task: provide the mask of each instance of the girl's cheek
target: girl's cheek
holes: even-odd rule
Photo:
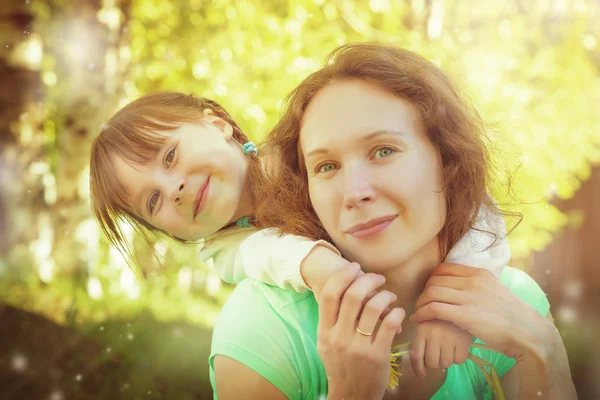
[[[163,230],[167,232],[167,233],[174,234],[176,230],[175,228],[176,228],[175,220],[173,216],[165,215],[169,213],[167,212],[163,212],[157,220],[157,222]]]

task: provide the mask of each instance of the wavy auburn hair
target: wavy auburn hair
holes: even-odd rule
[[[216,102],[208,99],[175,92],[161,92],[144,96],[126,105],[110,118],[93,143],[90,162],[90,193],[93,213],[110,242],[126,256],[131,256],[125,236],[120,225],[122,221],[131,224],[136,231],[143,234],[147,232],[158,233],[162,232],[130,211],[126,201],[127,189],[118,178],[112,159],[117,156],[129,163],[141,165],[148,163],[154,158],[167,138],[156,132],[168,132],[187,122],[203,122],[203,110],[209,109],[217,116],[229,123],[233,129],[233,138],[242,145],[249,140],[226,110]],[[260,190],[264,178],[261,165],[257,157],[251,156],[249,162],[246,183],[250,188],[253,203],[258,196],[253,189]],[[188,242],[163,232],[177,242],[184,243]]]
[[[299,138],[304,112],[311,101],[320,90],[331,83],[354,79],[359,79],[382,88],[398,97],[409,101],[418,107],[428,137],[441,154],[443,173],[443,186],[447,209],[446,221],[439,235],[442,257],[473,225],[480,207],[484,207],[494,214],[502,214],[487,193],[491,181],[486,131],[482,119],[473,107],[451,83],[443,71],[431,62],[412,52],[387,45],[362,43],[344,45],[335,50],[328,56],[325,66],[308,76],[286,99],[286,108],[281,119],[267,138],[261,150],[269,155],[271,179],[264,201],[257,207],[257,220],[260,227],[277,227],[284,233],[290,233],[308,237],[314,240],[320,239],[331,240],[314,211],[309,196],[307,174],[299,142]]]

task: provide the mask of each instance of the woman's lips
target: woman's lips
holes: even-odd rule
[[[193,218],[194,218],[200,213],[202,209],[205,204],[208,197],[210,179],[210,175],[205,182],[200,188],[197,194],[195,204]]]
[[[363,238],[375,235],[381,232],[387,228],[397,217],[397,215],[393,215],[374,219],[363,224],[358,224],[354,226],[345,232],[357,238]]]

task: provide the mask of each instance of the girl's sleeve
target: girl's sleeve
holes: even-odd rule
[[[238,229],[236,234],[227,235],[217,240],[213,240],[207,248],[202,250],[199,254],[204,261],[212,257],[215,268],[222,279],[230,283],[238,283],[248,277],[252,278],[270,285],[302,292],[309,289],[302,277],[300,271],[300,265],[313,248],[318,245],[325,246],[340,255],[338,250],[331,244],[323,240],[315,241],[299,236],[286,234],[282,236],[276,228],[257,230]]]
[[[493,213],[488,210],[481,208],[478,213],[477,219],[474,225],[456,244],[449,252],[445,260],[447,262],[460,264],[472,267],[477,267],[485,269],[491,272],[499,279],[505,266],[509,263],[511,255],[510,248],[506,236],[506,228],[503,216]]]

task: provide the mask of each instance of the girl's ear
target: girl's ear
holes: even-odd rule
[[[233,128],[228,122],[214,114],[213,110],[206,108],[208,109],[204,109],[202,113],[205,120],[209,122],[217,128],[224,136],[225,140],[229,141],[232,137],[233,133]]]

